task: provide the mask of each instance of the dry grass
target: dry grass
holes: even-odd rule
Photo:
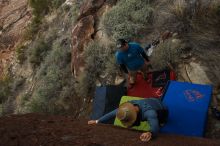
[[[179,34],[179,38],[186,44],[192,47],[194,52],[199,56],[203,56],[209,52],[210,50],[214,50],[220,47],[220,0],[196,0],[192,1],[184,0],[169,0],[165,2],[163,1],[157,2],[155,17],[154,24],[155,22],[154,29],[159,32],[163,32],[165,30],[169,30],[173,32],[177,32]],[[209,56],[212,57],[214,56]]]
[[[180,18],[184,18],[185,16],[185,10],[187,6],[187,4],[185,0],[178,0],[174,1],[172,5],[169,5],[168,10],[169,8],[172,13],[173,14],[180,17]]]
[[[174,41],[172,38],[167,40],[163,43],[162,43],[155,48],[151,58],[151,62],[155,70],[161,70],[167,67],[169,65],[167,64],[177,65],[178,63],[181,59],[181,54],[183,51],[183,45],[180,41],[180,40],[175,39]]]

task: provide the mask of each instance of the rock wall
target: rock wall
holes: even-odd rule
[[[28,0],[4,0],[0,1],[0,77],[3,71],[3,70],[7,65],[13,58],[14,54],[14,47],[20,40],[21,42],[21,37],[28,23],[31,18],[31,12],[29,8],[28,7]]]
[[[84,66],[85,64],[83,56],[83,51],[87,44],[92,40],[99,38],[100,34],[98,28],[98,27],[100,23],[100,19],[105,12],[111,7],[116,4],[117,0],[88,0],[81,6],[80,10],[77,23],[74,27],[72,31],[72,64],[71,70],[75,77],[76,77],[81,73],[84,71]]]

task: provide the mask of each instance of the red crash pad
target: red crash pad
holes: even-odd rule
[[[127,95],[130,96],[146,98],[153,97],[157,98],[161,96],[162,96],[163,92],[164,86],[158,87],[153,87],[152,84],[154,82],[153,79],[153,74],[155,73],[159,74],[157,73],[159,72],[151,72],[153,73],[148,73],[148,79],[146,82],[143,78],[142,74],[140,73],[137,74],[136,82],[134,86],[132,88],[128,88]],[[169,77],[166,77],[167,80],[165,81],[168,82],[170,80],[175,80],[175,73],[173,71],[169,71]],[[158,79],[164,80],[163,75],[164,74],[163,71],[159,71],[161,72],[160,75],[158,75]]]

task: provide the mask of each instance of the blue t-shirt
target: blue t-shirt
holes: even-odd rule
[[[115,55],[116,56],[116,60],[118,64],[122,64],[127,65],[125,66],[129,69],[128,70],[134,71],[138,70],[142,67],[144,63],[144,59],[141,55],[144,51],[142,47],[137,43],[133,43],[135,42],[127,44],[129,45],[129,46],[128,50],[124,52],[125,51],[122,51],[118,50]]]

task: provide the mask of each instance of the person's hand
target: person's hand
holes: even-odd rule
[[[147,141],[151,140],[152,136],[152,133],[150,132],[144,132],[146,133],[142,133],[140,137],[140,140],[144,142],[149,142]]]
[[[90,120],[89,122],[88,120],[88,125],[94,125],[98,123],[97,120]]]
[[[160,40],[158,39],[154,40],[153,39],[152,45],[155,46],[159,44],[160,42]]]

